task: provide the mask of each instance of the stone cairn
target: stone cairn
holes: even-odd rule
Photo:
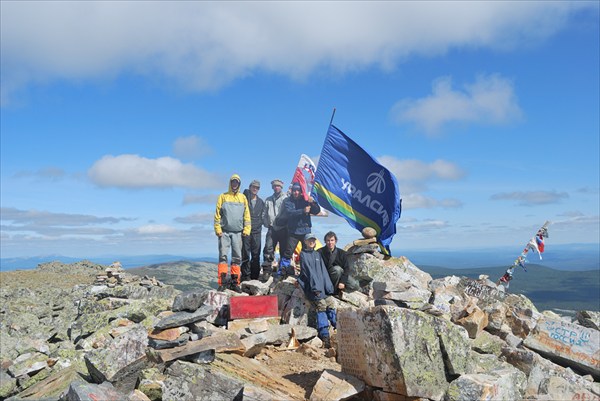
[[[1,323],[0,330],[1,349],[0,398],[64,400],[239,400],[243,399],[288,400],[399,400],[414,399],[441,401],[485,399],[600,400],[600,313],[580,310],[575,320],[549,312],[540,313],[526,296],[506,293],[484,276],[477,280],[453,276],[434,280],[404,257],[395,258],[384,255],[376,242],[374,230],[364,230],[363,237],[346,246],[351,263],[351,275],[360,282],[361,291],[343,292],[335,300],[338,311],[338,330],[332,333],[333,349],[323,350],[314,328],[314,314],[292,276],[279,282],[253,280],[242,283],[243,294],[202,289],[182,293],[151,278],[129,277],[116,262],[97,275],[93,286],[76,286],[70,294],[60,294],[74,306],[60,305],[55,301],[49,311],[25,310],[14,305],[2,318],[17,310],[20,318]],[[269,352],[301,352],[315,359],[330,358],[340,363],[342,372],[323,370],[310,395],[260,361],[269,359]],[[230,319],[231,298],[252,296],[277,295],[277,315],[244,319]]]

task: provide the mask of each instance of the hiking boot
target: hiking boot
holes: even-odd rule
[[[260,275],[259,279],[262,283],[266,283],[269,279],[271,276],[271,274],[267,272],[264,272]]]
[[[323,348],[327,349],[331,348],[331,344],[330,337],[324,337],[321,339],[323,343]]]
[[[221,283],[218,288],[217,291],[221,292],[228,288],[229,286],[229,281],[227,278],[227,273],[221,273],[221,279],[220,281]]]
[[[238,275],[232,273],[231,278],[229,289],[238,293],[241,293],[242,291],[238,283]]]

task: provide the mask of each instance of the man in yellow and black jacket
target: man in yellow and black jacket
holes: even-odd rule
[[[241,181],[239,175],[233,174],[230,179],[228,191],[219,195],[216,206],[214,218],[214,229],[218,239],[219,254],[218,277],[219,291],[223,291],[227,286],[228,281],[227,277],[229,269],[227,262],[229,252],[231,248],[231,267],[230,288],[235,291],[241,292],[240,285],[241,268],[240,270],[242,247],[242,236],[246,236],[250,234],[251,228],[251,219],[250,212],[246,196],[239,192]]]

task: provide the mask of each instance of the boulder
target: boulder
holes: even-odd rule
[[[542,318],[538,322],[534,330],[528,335],[523,344],[527,347],[536,351],[551,360],[593,375],[596,379],[600,379],[600,350],[598,346],[600,343],[600,331],[588,328],[561,320],[557,320]]]
[[[0,370],[0,399],[4,399],[15,391],[17,387],[17,383],[16,379],[11,376],[4,370]]]
[[[269,294],[270,289],[270,285],[272,282],[272,278],[268,278],[270,279],[264,283],[258,280],[253,280],[245,281],[241,283],[241,290],[245,293],[252,295],[265,295]]]
[[[472,310],[467,316],[463,317],[455,322],[460,325],[466,329],[470,338],[474,339],[481,333],[488,324],[488,319],[486,313],[480,309],[476,305]]]
[[[290,340],[293,328],[297,340],[302,341],[311,339],[317,335],[317,330],[309,326],[282,324],[284,325],[273,326],[267,331],[249,336],[241,340],[246,349],[244,356],[248,357],[252,357],[259,353],[262,348],[266,345],[271,344],[280,345],[278,344],[288,343]]]
[[[125,400],[126,396],[113,387],[110,383],[106,382],[101,384],[97,384],[89,383],[78,380],[73,382],[72,382],[66,395],[64,398],[65,401],[92,401],[105,400],[110,401],[115,400]]]
[[[309,399],[310,401],[333,400],[344,400],[352,397],[362,392],[365,386],[363,382],[353,376],[344,373],[328,370],[324,370],[313,389]]]
[[[202,305],[204,304],[207,298],[209,291],[205,290],[192,290],[179,294],[175,296],[171,310],[175,312],[182,311],[194,312]]]
[[[505,369],[493,371],[489,373],[469,374],[463,375],[450,383],[446,396],[446,401],[496,400],[519,400],[523,398],[524,389],[526,381],[526,375],[513,367]]]
[[[171,365],[167,369],[165,373],[167,377],[164,383],[163,392],[163,399],[169,400],[190,401],[239,400],[243,399],[244,383],[218,371],[211,369],[206,369],[201,365],[191,363],[177,360]]]
[[[600,330],[600,312],[596,311],[578,311],[576,315],[577,322],[584,327],[591,328],[596,330]]]
[[[215,312],[215,307],[210,305],[204,305],[197,310],[193,312],[182,311],[174,313],[170,315],[165,317],[155,324],[155,330],[162,330],[175,327],[183,326],[192,323],[200,321],[205,319]]]
[[[368,309],[359,310],[343,309],[338,311],[338,328],[337,333],[339,362],[342,366],[342,371],[363,380],[368,385],[381,388],[386,392],[396,393],[412,397],[422,397],[439,401],[447,390],[447,384],[443,354],[433,320],[438,319],[422,312],[389,306],[379,306]]]
[[[498,337],[493,335],[486,331],[482,331],[471,343],[472,349],[479,353],[488,354],[492,354],[496,356],[500,356],[502,352],[503,347],[507,345],[505,341]]]
[[[105,381],[109,381],[122,391],[127,392],[134,390],[140,369],[145,367],[147,361],[146,356],[146,348],[148,344],[147,331],[142,325],[135,325],[137,326],[113,340],[107,347],[90,351],[85,356],[85,363],[94,382],[101,383]]]

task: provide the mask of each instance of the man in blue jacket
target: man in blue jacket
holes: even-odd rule
[[[334,288],[320,253],[314,250],[316,243],[316,236],[310,233],[305,236],[304,242],[305,246],[300,255],[301,270],[297,281],[298,285],[302,288],[306,297],[317,312],[317,330],[319,337],[323,342],[324,348],[331,348],[329,329],[329,323],[336,330],[337,315],[333,298],[331,296],[334,292]]]
[[[306,234],[310,234],[312,225],[311,220],[311,214],[316,215],[321,211],[320,206],[316,203],[312,197],[308,197],[308,200],[305,200],[302,193],[302,188],[298,182],[293,182],[291,190],[291,196],[285,199],[283,204],[284,212],[287,218],[288,232],[288,238],[287,245],[282,255],[280,266],[280,275],[295,275],[291,262],[292,255],[299,242],[303,241]]]

